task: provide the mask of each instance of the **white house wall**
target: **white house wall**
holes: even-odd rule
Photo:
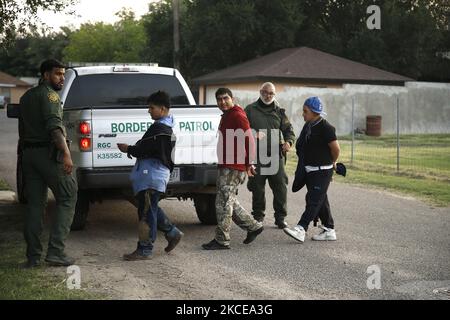
[[[303,102],[310,96],[317,95],[324,101],[325,110],[328,114],[327,119],[335,125],[339,135],[351,134],[352,98],[355,102],[355,128],[366,129],[366,115],[382,115],[382,134],[391,134],[396,132],[396,115],[397,97],[399,98],[400,110],[400,132],[404,134],[437,133],[450,133],[450,83],[408,82],[405,87],[393,86],[359,85],[345,84],[342,89],[326,88],[296,87],[285,85],[283,92],[278,92],[276,97],[280,104],[284,107],[294,126],[295,132],[298,134],[304,122],[301,116]],[[257,91],[239,90],[233,90],[233,86],[230,86],[238,104],[245,106],[257,99],[259,94]],[[218,87],[211,86],[207,88],[206,99],[206,104],[215,104],[215,98],[214,94]]]

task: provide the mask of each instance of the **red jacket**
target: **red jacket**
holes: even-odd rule
[[[219,168],[228,168],[240,171],[246,171],[247,166],[250,166],[253,162],[255,158],[255,142],[251,130],[250,125],[245,112],[240,106],[236,105],[228,111],[225,111],[219,125],[219,137],[218,141],[217,152],[219,163]]]

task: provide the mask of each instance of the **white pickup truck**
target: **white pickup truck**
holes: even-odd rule
[[[120,197],[133,201],[129,174],[135,162],[117,149],[117,142],[133,144],[140,139],[152,122],[145,99],[156,90],[165,90],[171,97],[171,110],[176,124],[174,131],[177,138],[175,153],[175,164],[165,197],[173,197],[182,200],[193,199],[199,220],[205,224],[216,224],[215,206],[217,163],[216,147],[217,143],[217,133],[221,111],[215,106],[198,106],[181,74],[175,69],[150,66],[112,65],[108,66],[76,67],[67,69],[64,87],[60,92],[63,109],[63,121],[66,127],[79,188],[76,209],[72,229],[77,230],[83,229],[86,223],[90,203]],[[17,187],[20,199],[24,200],[20,158],[21,151],[19,140],[17,171]]]

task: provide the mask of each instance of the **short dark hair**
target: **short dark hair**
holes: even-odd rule
[[[47,59],[41,63],[40,70],[41,76],[43,76],[45,72],[52,71],[54,67],[55,68],[66,68],[66,66],[62,63],[59,61],[55,59]]]
[[[149,105],[151,104],[159,106],[163,106],[169,109],[170,109],[170,98],[168,94],[164,91],[157,91],[149,96],[147,102]]]
[[[219,88],[216,92],[215,94],[216,100],[218,96],[222,95],[227,94],[232,98],[233,98],[233,95],[230,89],[228,88]]]

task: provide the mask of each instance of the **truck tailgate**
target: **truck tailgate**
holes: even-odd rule
[[[129,159],[126,154],[119,152],[116,143],[125,143],[133,145],[143,136],[147,129],[153,122],[146,108],[132,109],[94,109],[92,111],[92,145],[93,167],[118,167],[134,165],[135,159]],[[176,165],[185,164],[210,164],[217,163],[216,147],[217,143],[217,132],[221,113],[218,108],[202,107],[185,107],[181,108],[172,108],[171,113],[174,117],[175,123],[174,132],[177,139],[174,161]]]

